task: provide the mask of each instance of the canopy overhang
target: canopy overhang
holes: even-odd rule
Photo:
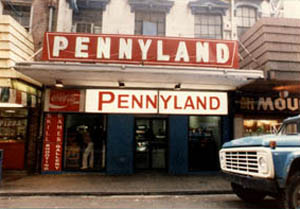
[[[230,91],[252,82],[258,79],[262,79],[264,76],[263,72],[258,70],[244,70],[230,69],[210,68],[188,67],[160,66],[127,65],[115,64],[89,64],[77,63],[55,62],[22,62],[16,64],[15,69],[48,87],[54,86],[57,80],[62,81],[65,87],[81,87],[88,88],[111,87],[119,87],[120,82],[124,83],[126,88],[140,88],[163,89],[174,89],[175,85],[180,84],[181,89],[192,90],[211,90]]]

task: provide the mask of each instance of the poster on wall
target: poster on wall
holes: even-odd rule
[[[167,91],[145,90],[127,90],[89,89],[86,93],[86,103],[85,110],[86,112],[103,113],[130,113],[137,114],[141,113],[145,114],[149,113],[154,114],[178,114],[193,115],[191,114],[200,115],[224,115],[228,114],[228,101],[226,92],[210,92],[176,91]]]
[[[84,101],[84,91],[80,90],[59,89],[47,89],[46,92],[45,107],[44,111],[55,112],[81,112],[83,111]]]
[[[62,114],[46,114],[45,121],[45,127],[43,148],[42,167],[42,171],[45,172],[58,172],[62,170],[62,155],[63,133],[63,129],[64,119]]]

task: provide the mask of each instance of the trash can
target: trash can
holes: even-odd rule
[[[0,149],[0,183],[2,180],[2,167],[4,154],[4,150],[2,149]]]

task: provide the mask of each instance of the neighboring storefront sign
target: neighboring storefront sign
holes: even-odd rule
[[[300,112],[300,97],[292,96],[287,97],[265,96],[251,96],[246,95],[242,96],[237,96],[235,100],[236,106],[236,112],[239,113],[274,113],[299,114]]]
[[[43,52],[43,60],[48,61],[61,61],[113,63],[121,63],[151,65],[169,65],[192,66],[210,67],[231,68],[239,69],[238,50],[238,46],[237,41],[227,40],[210,40],[190,38],[160,37],[151,36],[117,35],[95,34],[57,33],[45,33]]]
[[[42,170],[44,172],[54,172],[61,171],[62,169],[62,155],[63,133],[63,128],[64,120],[63,115],[59,114],[47,114],[45,120],[45,126],[43,151]]]
[[[83,91],[79,90],[75,90],[57,89],[48,89],[47,88],[46,93],[45,111],[56,112],[79,112],[83,111],[83,106],[84,100]]]
[[[0,88],[0,104],[7,104],[20,106],[27,107],[36,107],[38,102],[37,100],[38,100],[37,96],[15,89],[14,89],[7,87],[3,87],[5,88]]]
[[[228,112],[228,108],[227,93],[223,92],[198,92],[176,91],[127,90],[107,90],[91,89],[86,91],[86,112],[118,113],[141,113],[164,114],[174,114],[217,115],[226,115]]]

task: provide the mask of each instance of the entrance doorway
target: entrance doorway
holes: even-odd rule
[[[105,127],[105,121],[106,117],[104,115],[94,114],[66,114],[65,117],[65,129],[64,152],[64,165],[63,169],[70,171],[99,171],[104,170],[105,166]]]
[[[217,116],[190,116],[189,119],[189,171],[214,171],[219,170],[218,155],[218,151],[221,146],[221,117]]]
[[[137,118],[135,121],[135,168],[138,170],[167,170],[168,164],[168,138],[167,119],[163,118]]]

